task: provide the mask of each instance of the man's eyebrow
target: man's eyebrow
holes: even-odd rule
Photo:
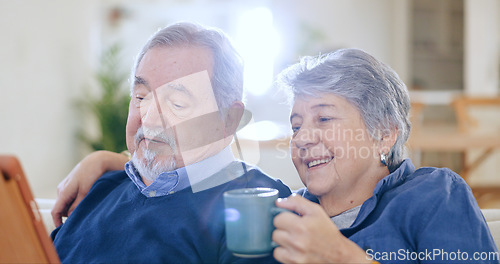
[[[137,85],[143,85],[147,87],[148,87],[148,84],[146,80],[138,76],[135,76],[134,85],[134,86]]]

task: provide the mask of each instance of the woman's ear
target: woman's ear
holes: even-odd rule
[[[226,137],[232,135],[236,132],[244,111],[244,106],[242,102],[240,101],[236,101],[231,104],[231,105],[225,114],[224,123],[225,123],[225,127],[224,136]]]
[[[387,155],[396,142],[398,135],[398,130],[399,129],[396,128],[389,130],[383,132],[381,138],[379,142],[379,154],[385,154]]]

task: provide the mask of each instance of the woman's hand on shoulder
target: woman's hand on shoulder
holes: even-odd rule
[[[86,195],[94,183],[101,175],[107,171],[116,170],[123,170],[125,163],[129,160],[126,156],[121,154],[107,151],[97,151],[88,155],[81,161],[77,164],[62,182],[60,182],[57,188],[58,194],[55,205],[52,209],[51,213],[55,226],[62,225],[62,216],[69,216],[76,207]]]
[[[286,212],[280,214],[274,218],[274,224],[276,229],[273,233],[273,241],[280,245],[274,251],[274,256],[276,260],[285,263],[371,263],[366,254],[362,249],[353,242],[342,235],[338,229],[325,212],[321,206],[297,195],[293,195],[288,198],[279,200],[276,203],[278,207],[284,208],[296,212],[301,215]]]

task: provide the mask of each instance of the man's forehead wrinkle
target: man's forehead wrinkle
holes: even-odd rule
[[[143,85],[151,91],[151,89],[160,89],[164,91],[176,91],[181,92],[187,95],[192,96],[198,91],[197,89],[205,86],[201,83],[205,83],[205,78],[208,85],[212,88],[212,85],[208,70],[203,70],[197,72],[185,75],[174,80],[170,80],[159,85],[153,85],[153,83],[149,83],[146,79],[140,76],[135,76],[134,85]]]

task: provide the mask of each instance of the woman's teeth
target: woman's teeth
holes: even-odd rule
[[[308,168],[309,168],[322,164],[330,162],[333,159],[331,158],[327,158],[325,159],[315,160],[308,163]]]

